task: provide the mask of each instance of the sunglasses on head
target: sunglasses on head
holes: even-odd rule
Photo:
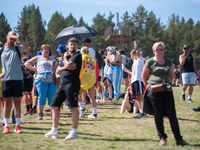
[[[189,50],[189,48],[184,48],[184,50]]]
[[[9,39],[15,41],[17,40],[13,38],[12,38]]]

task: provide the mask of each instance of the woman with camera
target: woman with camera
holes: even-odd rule
[[[167,135],[164,131],[163,118],[164,116],[168,116],[171,127],[172,130],[176,141],[176,146],[180,145],[184,146],[189,144],[185,142],[180,134],[180,131],[178,121],[176,116],[176,112],[175,107],[173,94],[172,90],[171,85],[173,78],[174,73],[173,68],[173,64],[171,60],[167,58],[164,58],[164,50],[165,46],[163,42],[157,42],[153,45],[152,50],[153,48],[154,57],[151,58],[147,60],[144,66],[142,73],[142,78],[144,83],[147,87],[144,97],[144,104],[147,98],[148,99],[153,108],[153,112],[158,135],[160,137],[160,141],[159,145],[162,146],[162,145],[166,145],[167,140]],[[162,92],[153,92],[153,88],[150,87],[153,85],[158,85],[163,82],[164,80],[164,91]],[[151,84],[147,86],[147,79],[149,75],[149,84]],[[145,113],[145,103],[143,109]]]

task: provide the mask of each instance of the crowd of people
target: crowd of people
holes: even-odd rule
[[[1,72],[0,76],[1,80],[1,101],[3,105],[3,109],[2,126],[4,126],[3,134],[8,134],[10,129],[9,124],[9,119],[13,101],[13,106],[12,123],[16,123],[15,130],[16,133],[23,133],[20,126],[21,120],[21,115],[29,115],[38,114],[38,120],[42,120],[44,108],[47,99],[49,107],[46,111],[51,111],[52,127],[50,131],[44,137],[50,137],[54,139],[58,138],[58,132],[57,132],[60,116],[60,109],[63,104],[68,106],[72,114],[72,129],[69,134],[65,139],[70,140],[79,137],[77,130],[79,119],[83,117],[88,110],[84,106],[88,98],[92,106],[93,111],[87,118],[97,118],[97,104],[96,99],[101,99],[104,101],[118,101],[120,97],[124,99],[121,106],[121,113],[125,113],[126,109],[129,113],[137,114],[133,117],[138,119],[148,117],[147,114],[154,115],[157,130],[160,140],[159,145],[166,145],[167,141],[167,135],[164,130],[163,117],[168,116],[173,133],[176,141],[176,145],[190,145],[183,140],[180,133],[178,121],[176,115],[172,86],[182,86],[183,91],[181,96],[183,101],[185,100],[185,91],[189,85],[189,93],[187,102],[193,102],[191,98],[193,91],[193,86],[198,84],[199,76],[193,55],[189,53],[189,45],[183,45],[183,53],[179,58],[180,65],[176,68],[170,59],[164,57],[164,52],[165,46],[163,42],[156,42],[152,48],[154,56],[152,57],[148,56],[144,58],[140,50],[136,48],[130,52],[131,59],[127,57],[126,52],[122,49],[118,49],[113,46],[106,47],[106,51],[102,50],[98,52],[91,45],[92,41],[88,38],[84,40],[84,47],[79,49],[77,38],[69,38],[67,46],[61,43],[58,47],[57,51],[61,57],[55,58],[51,53],[51,47],[47,44],[43,44],[35,57],[27,55],[31,49],[14,31],[10,31],[6,37],[7,41],[4,45],[0,42],[0,46]],[[152,92],[151,86],[163,83],[164,91]],[[26,109],[24,113],[21,113],[21,102],[22,96],[24,100]],[[120,93],[123,80],[126,93]],[[200,111],[200,107],[192,109],[195,111]],[[32,101],[32,91],[34,88],[34,97]],[[129,82],[129,76],[131,79]]]

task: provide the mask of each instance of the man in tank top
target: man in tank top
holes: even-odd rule
[[[193,87],[196,83],[195,78],[195,74],[197,78],[199,76],[197,72],[197,69],[193,55],[189,53],[189,47],[188,45],[184,45],[183,48],[183,54],[179,56],[179,61],[181,66],[182,78],[183,85],[182,88],[182,99],[184,102],[185,98],[185,92],[188,86],[189,86],[189,93],[187,102],[191,103],[193,102],[191,98],[193,91]]]

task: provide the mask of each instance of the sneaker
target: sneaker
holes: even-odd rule
[[[78,134],[77,133],[77,132],[71,130],[68,135],[65,139],[66,140],[71,140],[75,138],[79,138]]]
[[[30,111],[31,110],[27,111],[27,108],[24,113],[20,114],[23,116],[30,116],[31,114],[30,115]]]
[[[138,119],[144,117],[142,118],[146,118],[148,116],[144,113],[140,113],[137,115],[133,117]]]
[[[4,127],[6,125],[3,123],[4,122],[0,123],[0,127]]]
[[[49,108],[43,111],[47,112],[50,112],[50,108]]]
[[[108,97],[107,100],[112,100],[112,98],[110,97]]]
[[[191,109],[194,111],[200,111],[200,107],[198,107],[196,108]]]
[[[20,125],[16,126],[15,127],[14,132],[18,134],[23,133],[20,127]]]
[[[85,104],[91,104],[91,102],[85,101],[84,105]]]
[[[34,114],[38,112],[36,111],[38,110],[34,109],[32,110],[32,114]]]
[[[38,115],[38,120],[42,120],[43,119],[43,115],[44,114],[40,113]]]
[[[160,141],[159,146],[167,145],[166,144],[167,141],[165,137],[163,140],[163,137]]]
[[[103,96],[103,101],[107,101],[107,100],[106,96]]]
[[[102,99],[102,97],[100,96],[96,96],[96,99]]]
[[[90,114],[92,115],[88,115],[88,118],[97,118],[97,114]]]
[[[114,98],[114,101],[118,101],[118,98]]]
[[[46,136],[44,137],[50,137],[54,139],[57,139],[58,138],[58,134],[56,133],[52,133],[54,132],[50,131],[44,135]]]
[[[177,140],[175,146],[180,146],[178,145],[185,146],[189,146],[190,144],[185,142],[184,140],[179,140],[178,142]]]
[[[68,105],[68,107],[67,111],[71,111],[70,107]]]
[[[81,110],[79,116],[79,118],[81,118],[85,115],[88,110],[85,108]]]
[[[193,103],[193,102],[190,97],[187,101],[189,103]]]
[[[9,126],[5,126],[3,132],[2,130],[2,134],[8,134],[9,132]]]
[[[185,101],[185,94],[182,94],[182,100]]]

